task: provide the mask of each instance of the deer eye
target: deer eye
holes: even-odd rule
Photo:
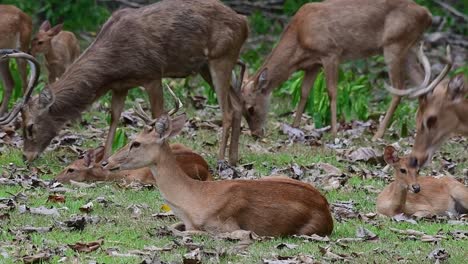
[[[38,45],[42,45],[43,43],[43,41],[38,41],[38,43],[37,41]]]
[[[73,173],[75,170],[73,168],[69,168],[67,171],[67,173]]]
[[[432,129],[436,126],[437,122],[437,117],[435,116],[430,116],[426,121],[426,125],[427,129]]]
[[[141,143],[137,142],[133,142],[130,147],[130,149],[136,148],[140,147]]]
[[[403,168],[400,168],[400,171],[402,174],[406,174],[407,172],[407,170]]]

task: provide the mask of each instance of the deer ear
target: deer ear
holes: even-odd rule
[[[177,136],[181,132],[184,127],[187,120],[186,114],[185,113],[178,116],[171,120],[171,126],[169,138],[171,138]]]
[[[384,150],[384,159],[388,165],[393,165],[399,161],[399,159],[398,154],[396,150],[393,146],[386,146]]]
[[[47,20],[45,21],[41,24],[41,25],[39,29],[41,31],[48,31],[51,27],[51,25],[49,21]]]
[[[48,29],[48,34],[51,36],[55,36],[61,32],[63,27],[63,24],[59,24],[55,26],[49,30]]]
[[[451,100],[463,99],[468,92],[468,88],[464,81],[464,75],[462,74],[458,74],[449,81],[448,88],[448,92],[450,96]]]
[[[55,100],[55,96],[52,91],[48,88],[46,88],[39,94],[39,98],[38,100],[40,108],[45,110],[46,109],[47,109],[53,104]]]
[[[268,81],[268,69],[266,68],[264,69],[263,69],[259,76],[258,83],[258,89],[263,92],[266,88]]]
[[[97,147],[94,151],[94,153],[93,162],[98,163],[102,161],[104,156],[105,150],[104,146],[101,146]]]

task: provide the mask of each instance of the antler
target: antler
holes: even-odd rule
[[[422,83],[422,84],[417,87],[405,89],[406,90],[397,89],[385,83],[385,88],[391,93],[400,96],[406,96],[414,93],[417,91],[422,89],[428,85],[431,77],[431,66],[429,61],[427,57],[424,53],[424,43],[421,43],[420,47],[418,51],[418,59],[421,63],[423,66],[425,74],[425,77]]]
[[[239,60],[238,59],[237,64],[241,67],[240,76],[239,87],[236,87],[237,91],[241,91],[240,90],[242,86],[242,83],[244,79],[245,71],[246,73],[246,65],[243,61]]]
[[[25,93],[23,98],[15,105],[10,113],[0,118],[0,125],[5,125],[11,122],[19,113],[21,109],[29,100],[32,94],[33,90],[37,83],[40,73],[40,66],[37,60],[32,56],[28,54],[12,49],[0,49],[0,60],[8,59],[13,58],[20,58],[28,60],[28,62],[31,68],[32,74],[30,79],[28,83],[28,86]]]
[[[446,57],[447,63],[442,71],[433,81],[428,87],[417,91],[413,93],[408,97],[413,98],[415,98],[426,94],[430,92],[446,77],[449,72],[451,68],[453,63],[453,59],[451,55],[451,49],[449,45],[447,45],[446,52]]]
[[[135,114],[141,118],[145,123],[152,126],[156,123],[157,119],[154,119],[150,117],[145,112],[142,108],[142,106],[138,103],[136,103],[134,108]],[[174,98],[176,102],[175,108],[170,110],[167,114],[170,116],[176,114],[183,105],[180,99],[178,98],[168,84],[165,85],[169,92]]]

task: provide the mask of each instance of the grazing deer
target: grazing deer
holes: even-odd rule
[[[248,23],[245,16],[239,15],[218,0],[165,0],[137,9],[123,9],[116,11],[104,25],[95,40],[58,80],[42,91],[40,95],[29,101],[22,111],[25,141],[23,151],[26,160],[32,161],[44,150],[58,133],[66,122],[77,119],[85,109],[108,91],[112,91],[111,123],[105,145],[105,157],[111,153],[111,145],[128,90],[132,87],[143,85],[148,92],[153,116],[159,116],[163,110],[163,99],[161,85],[161,79],[165,77],[182,78],[198,72],[215,90],[223,115],[223,132],[218,157],[223,160],[232,123],[233,128],[229,153],[229,161],[234,164],[237,160],[237,150],[240,131],[240,113],[236,114],[229,96],[232,89],[230,85],[231,73],[236,63],[242,46],[248,35]]]
[[[417,131],[414,144],[411,155],[412,159],[412,166],[419,168],[425,165],[431,160],[433,155],[447,138],[456,134],[460,134],[468,136],[468,82],[466,78],[463,74],[459,74],[449,80],[445,78],[449,72],[452,66],[452,58],[449,47],[447,47],[447,64],[442,71],[431,83],[425,82],[421,89],[410,89],[405,91],[401,91],[389,86],[386,88],[393,93],[402,96],[406,96],[419,99],[419,106],[416,118],[416,127]],[[427,64],[425,74],[425,80],[431,79],[430,64],[425,54],[423,57]]]
[[[150,123],[148,128],[142,132],[132,141],[102,164],[105,169],[116,170],[123,170],[134,169],[149,166],[152,171],[158,171],[154,175],[162,195],[174,212],[177,217],[183,221],[186,230],[200,230],[212,233],[229,232],[240,229],[252,231],[260,235],[273,236],[281,236],[297,234],[317,234],[322,236],[331,234],[333,227],[333,222],[327,200],[311,185],[295,180],[283,178],[269,178],[261,180],[227,180],[211,182],[196,181],[187,176],[177,162],[176,158],[167,141],[181,132],[187,119],[184,114],[171,119],[169,115],[164,115]]]
[[[311,3],[303,5],[295,15],[282,34],[280,41],[257,72],[244,85],[242,89],[243,107],[244,114],[253,135],[261,137],[264,133],[264,127],[267,115],[269,98],[273,90],[289,78],[291,74],[299,70],[305,71],[302,87],[301,97],[293,125],[298,127],[309,95],[320,68],[324,70],[331,110],[331,132],[335,137],[337,132],[336,101],[339,64],[343,61],[364,58],[374,55],[383,53],[387,65],[389,69],[389,74],[392,85],[400,89],[404,89],[405,70],[409,71],[414,83],[420,74],[412,48],[431,23],[431,15],[427,9],[416,4],[410,0],[330,0],[319,3]],[[400,101],[400,97],[394,96],[390,106],[374,138],[382,137],[396,108]]]
[[[35,37],[33,38],[31,46],[31,54],[36,57],[37,54],[42,53],[44,54],[48,71],[48,79],[49,83],[55,82],[57,78],[60,78],[66,70],[80,54],[80,48],[79,43],[75,35],[71,32],[62,30],[63,24],[59,24],[51,28],[49,21],[44,21],[40,27]]]
[[[377,210],[380,214],[392,217],[395,215],[403,213],[408,215],[425,216],[429,215],[462,214],[468,213],[468,188],[458,181],[451,177],[444,177],[439,179],[432,177],[418,177],[418,168],[411,167],[411,162],[409,157],[398,157],[397,151],[391,146],[386,146],[384,153],[384,158],[386,162],[394,168],[395,180],[380,193],[377,199]]]
[[[0,49],[17,49],[25,52],[29,50],[32,31],[32,21],[30,17],[22,11],[16,7],[11,5],[0,5]],[[0,118],[8,110],[8,103],[14,89],[15,84],[9,68],[9,64],[8,60],[0,61],[0,76],[3,80],[4,87],[3,98],[0,107]],[[22,82],[23,90],[23,94],[26,90],[27,84],[27,79],[26,62],[23,60],[17,60],[18,68]]]
[[[156,184],[153,176],[149,168],[146,167],[132,170],[112,172],[108,170],[103,169],[100,164],[103,160],[104,150],[102,146],[95,149],[91,149],[85,152],[83,156],[68,166],[54,178],[61,183],[67,183],[71,180],[79,182],[110,181],[118,181],[123,180],[127,182],[137,181],[146,184]],[[202,181],[211,181],[212,177],[209,171],[208,165],[202,157],[185,146],[181,144],[171,144],[170,146],[178,164],[187,175],[194,179]]]

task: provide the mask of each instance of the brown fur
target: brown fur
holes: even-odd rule
[[[18,49],[26,53],[29,49],[32,31],[32,21],[29,16],[13,5],[0,5],[0,49]],[[14,87],[14,81],[9,69],[8,59],[0,62],[0,77],[2,78],[4,85],[4,90],[3,99],[0,106],[0,117],[7,111],[8,103]],[[18,68],[22,81],[23,93],[25,92],[27,85],[27,73],[26,68],[27,62],[22,59],[17,59]]]
[[[449,80],[447,79],[438,84],[432,92],[419,98],[419,106],[416,119],[416,125],[417,131],[414,145],[412,151],[411,156],[415,158],[417,162],[413,162],[415,166],[421,167],[430,161],[433,155],[446,139],[455,134],[460,134],[468,136],[468,98],[468,82],[466,78],[462,73]]]
[[[153,170],[157,170],[157,180],[161,193],[178,218],[182,220],[187,230],[203,230],[211,233],[226,232],[231,232],[239,229],[250,230],[260,235],[273,236],[281,236],[307,234],[330,235],[333,229],[333,222],[327,201],[323,195],[309,184],[286,178],[284,176],[259,180],[228,180],[212,182],[200,182],[189,178],[177,164],[176,159],[167,142],[168,138],[176,136],[182,128],[186,120],[184,114],[171,121],[166,115],[156,121],[156,129],[146,130],[141,133],[130,143],[111,157],[104,163],[105,168],[116,169],[132,169],[148,165]]]
[[[144,85],[149,95],[153,116],[159,116],[163,111],[161,78],[166,77],[180,78],[199,73],[215,88],[223,114],[223,138],[220,148],[219,158],[223,159],[233,115],[228,96],[231,72],[237,61],[241,47],[248,35],[248,27],[246,17],[237,14],[218,0],[165,0],[137,9],[123,9],[116,12],[103,26],[95,40],[85,52],[73,63],[59,80],[51,85],[48,92],[36,98],[30,101],[23,112],[25,130],[31,130],[33,135],[25,137],[24,154],[28,160],[33,160],[45,149],[51,140],[60,130],[65,122],[78,118],[85,109],[101,96],[110,90],[113,92],[111,124],[105,146],[105,156],[109,155],[112,141],[128,90],[132,87]],[[230,159],[237,160],[237,143],[239,135],[232,133]]]
[[[269,98],[272,91],[289,78],[291,74],[299,70],[305,71],[300,101],[293,126],[299,126],[306,102],[319,70],[323,67],[326,79],[332,117],[331,125],[333,136],[337,131],[336,108],[336,99],[339,64],[343,61],[365,58],[374,55],[383,53],[387,64],[390,69],[389,73],[392,85],[400,89],[404,89],[405,70],[409,71],[414,82],[420,81],[422,77],[414,55],[410,50],[431,22],[431,16],[427,9],[416,4],[409,0],[331,0],[318,3],[310,3],[302,6],[285,29],[277,45],[254,76],[247,81],[242,89],[243,107],[244,115],[253,134],[259,136],[263,136],[263,129],[267,114]],[[395,96],[383,121],[375,137],[382,137],[393,113],[399,102],[400,98]]]
[[[50,23],[46,20],[41,26],[35,37],[33,38],[31,46],[31,53],[34,57],[43,52],[46,60],[46,65],[49,74],[48,77],[49,83],[55,82],[57,78],[60,78],[66,70],[80,54],[80,50],[79,43],[75,35],[71,32],[62,30],[62,24],[57,25],[51,29]]]
[[[377,199],[377,212],[390,217],[402,213],[409,215],[425,216],[428,215],[445,215],[449,213],[455,214],[462,213],[468,208],[468,188],[453,178],[451,177],[445,177],[438,179],[431,177],[418,177],[418,170],[411,166],[409,157],[402,157],[389,162],[388,146],[385,153],[387,162],[394,167],[395,181],[388,185],[379,195]],[[411,188],[413,184],[419,184],[420,190],[418,193],[410,192]],[[389,156],[396,155],[394,148]],[[401,173],[402,168],[407,173]]]
[[[149,168],[141,168],[133,170],[119,171],[113,172],[103,169],[100,164],[103,157],[103,147],[89,150],[79,159],[75,161],[68,166],[54,178],[61,183],[69,183],[71,180],[79,182],[112,181],[118,181],[123,180],[127,182],[137,181],[146,184],[157,184]],[[185,146],[181,144],[172,144],[171,148],[176,158],[177,163],[188,176],[194,179],[202,181],[209,181],[213,180],[206,162],[202,157]]]

